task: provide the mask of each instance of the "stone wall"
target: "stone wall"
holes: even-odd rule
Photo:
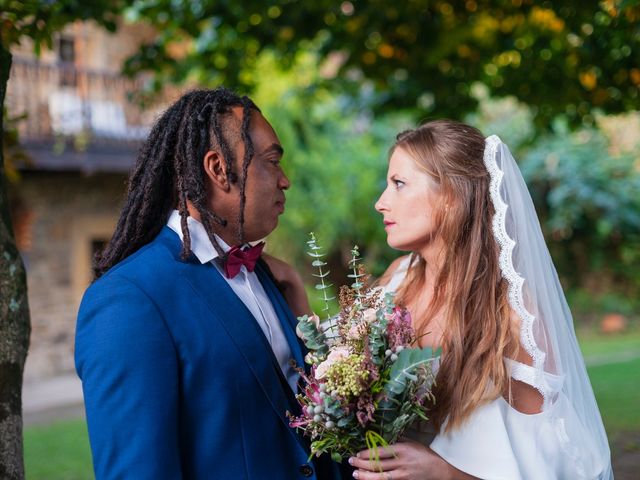
[[[25,382],[74,371],[73,348],[76,313],[82,293],[91,280],[92,243],[108,240],[113,231],[125,190],[125,174],[97,174],[89,177],[78,173],[46,172],[25,172],[12,195],[17,198],[16,222],[19,243],[27,269],[29,297],[32,325],[31,344],[25,370]]]

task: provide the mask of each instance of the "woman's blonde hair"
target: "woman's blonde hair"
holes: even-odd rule
[[[439,431],[447,419],[445,430],[457,428],[481,404],[496,398],[508,389],[509,377],[503,360],[505,356],[514,358],[518,348],[518,330],[510,319],[506,283],[502,280],[498,259],[498,246],[492,233],[492,220],[494,209],[489,196],[489,175],[483,161],[485,138],[476,128],[451,120],[438,120],[425,123],[415,129],[400,133],[390,153],[400,147],[414,159],[418,167],[438,182],[443,200],[434,213],[438,236],[444,241],[443,264],[435,280],[434,295],[425,315],[414,319],[418,335],[427,333],[430,319],[440,311],[444,316],[441,365],[437,375],[434,390],[436,402],[429,416]],[[425,284],[425,260],[414,253],[409,271],[398,292],[396,300],[398,304],[407,304],[409,299],[414,298]]]

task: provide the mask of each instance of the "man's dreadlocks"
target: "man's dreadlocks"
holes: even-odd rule
[[[224,88],[217,88],[212,90],[197,90],[189,92],[172,105],[156,122],[138,155],[136,164],[130,177],[125,203],[113,236],[104,251],[96,257],[94,271],[96,278],[155,238],[166,223],[169,213],[177,207],[180,213],[183,236],[183,246],[182,257],[186,259],[191,253],[191,240],[187,225],[188,212],[187,201],[191,202],[201,216],[202,223],[213,245],[221,256],[225,255],[214,235],[214,224],[225,226],[228,222],[212,211],[207,201],[206,178],[202,161],[208,150],[218,147],[224,158],[230,183],[236,183],[239,179],[234,167],[235,156],[232,148],[239,139],[244,143],[244,155],[240,180],[240,205],[238,238],[244,242],[244,209],[246,201],[245,189],[248,168],[255,151],[249,134],[249,123],[252,110],[260,111],[248,97],[241,97]],[[234,138],[233,119],[223,117],[231,112],[231,107],[242,107],[243,111],[240,139]]]

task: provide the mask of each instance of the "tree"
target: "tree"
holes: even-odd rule
[[[604,311],[630,314],[637,308],[640,291],[640,271],[637,267],[640,260],[640,177],[637,160],[640,156],[640,112],[596,117],[596,127],[586,127],[570,130],[564,119],[557,119],[546,134],[534,137],[530,109],[511,98],[496,100],[481,97],[484,92],[480,92],[480,108],[465,120],[485,132],[498,133],[507,144],[517,160],[534,202],[547,243],[572,308],[591,317]]]
[[[0,339],[0,439],[0,479],[24,479],[21,394],[23,371],[29,342],[30,324],[25,269],[15,242],[8,204],[4,157],[4,145],[0,145]],[[116,29],[115,17],[124,4],[119,1],[81,2],[70,0],[66,1],[0,0],[0,102],[3,112],[7,84],[10,73],[12,58],[10,49],[24,38],[32,39],[38,53],[42,43],[51,46],[53,34],[77,19],[95,19],[111,30]],[[0,120],[0,142],[4,142],[4,114]]]
[[[433,115],[460,118],[477,107],[470,88],[475,81],[488,85],[492,97],[512,95],[534,108],[535,121],[540,126],[550,125],[550,120],[559,115],[565,116],[571,124],[592,123],[594,111],[612,113],[640,109],[640,25],[640,6],[638,0],[571,1],[497,0],[416,0],[404,2],[390,2],[383,0],[246,1],[242,2],[211,0],[177,2],[170,0],[138,0],[126,11],[129,20],[150,22],[160,32],[158,38],[129,61],[129,71],[150,70],[157,72],[156,85],[160,86],[168,80],[178,82],[189,80],[202,84],[223,83],[232,87],[254,87],[257,81],[256,62],[264,49],[276,51],[282,63],[290,62],[299,48],[314,39],[328,66],[325,77],[340,90],[359,91],[367,80],[379,95],[375,97],[377,109],[415,109],[417,116]]]
[[[314,231],[327,256],[332,283],[338,287],[344,283],[353,245],[357,244],[371,269],[371,273],[380,275],[393,257],[393,252],[387,248],[381,217],[374,209],[374,200],[382,191],[387,169],[386,153],[397,132],[410,127],[413,121],[407,113],[374,117],[366,110],[359,112],[344,112],[343,96],[328,88],[313,88],[320,76],[318,65],[318,54],[307,50],[299,50],[290,68],[281,69],[273,54],[264,53],[258,61],[257,68],[263,75],[252,93],[252,97],[275,128],[285,149],[284,168],[293,186],[287,193],[287,212],[282,218],[278,228],[270,237],[269,248],[271,253],[287,260],[299,268],[309,270],[305,278],[312,278],[306,248],[309,232]]]
[[[272,54],[263,53],[256,66],[262,76],[251,95],[275,127],[285,148],[284,167],[293,187],[287,192],[287,210],[269,243],[270,252],[287,259],[302,270],[309,264],[304,247],[310,231],[314,231],[323,247],[332,274],[331,283],[341,285],[346,277],[345,270],[351,247],[358,244],[371,273],[378,276],[398,253],[388,249],[380,215],[374,210],[374,202],[384,188],[387,165],[387,152],[398,132],[415,124],[410,115],[396,112],[373,116],[366,110],[356,113],[342,111],[342,96],[327,88],[314,87],[320,74],[317,54],[301,49],[289,69],[282,70]],[[497,133],[509,146],[519,163],[533,197],[547,241],[565,288],[572,290],[590,289],[591,294],[617,292],[626,298],[637,298],[640,287],[640,273],[634,267],[640,258],[640,178],[636,165],[640,146],[630,139],[640,120],[639,113],[597,117],[597,128],[582,127],[572,131],[559,118],[545,135],[535,135],[530,108],[511,97],[499,99],[488,98],[488,89],[477,85],[473,92],[480,108],[462,119],[488,134]]]

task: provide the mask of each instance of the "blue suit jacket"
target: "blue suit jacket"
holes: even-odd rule
[[[88,289],[81,304],[76,331],[76,368],[82,381],[95,474],[98,479],[266,479],[333,478],[333,468],[309,463],[308,443],[289,427],[285,412],[296,410],[295,401],[267,341],[252,315],[213,265],[180,260],[181,242],[175,233],[166,226],[156,239],[111,269]],[[295,336],[295,319],[264,269],[259,266],[256,271],[279,317],[293,355],[299,365],[303,365],[303,348]]]

